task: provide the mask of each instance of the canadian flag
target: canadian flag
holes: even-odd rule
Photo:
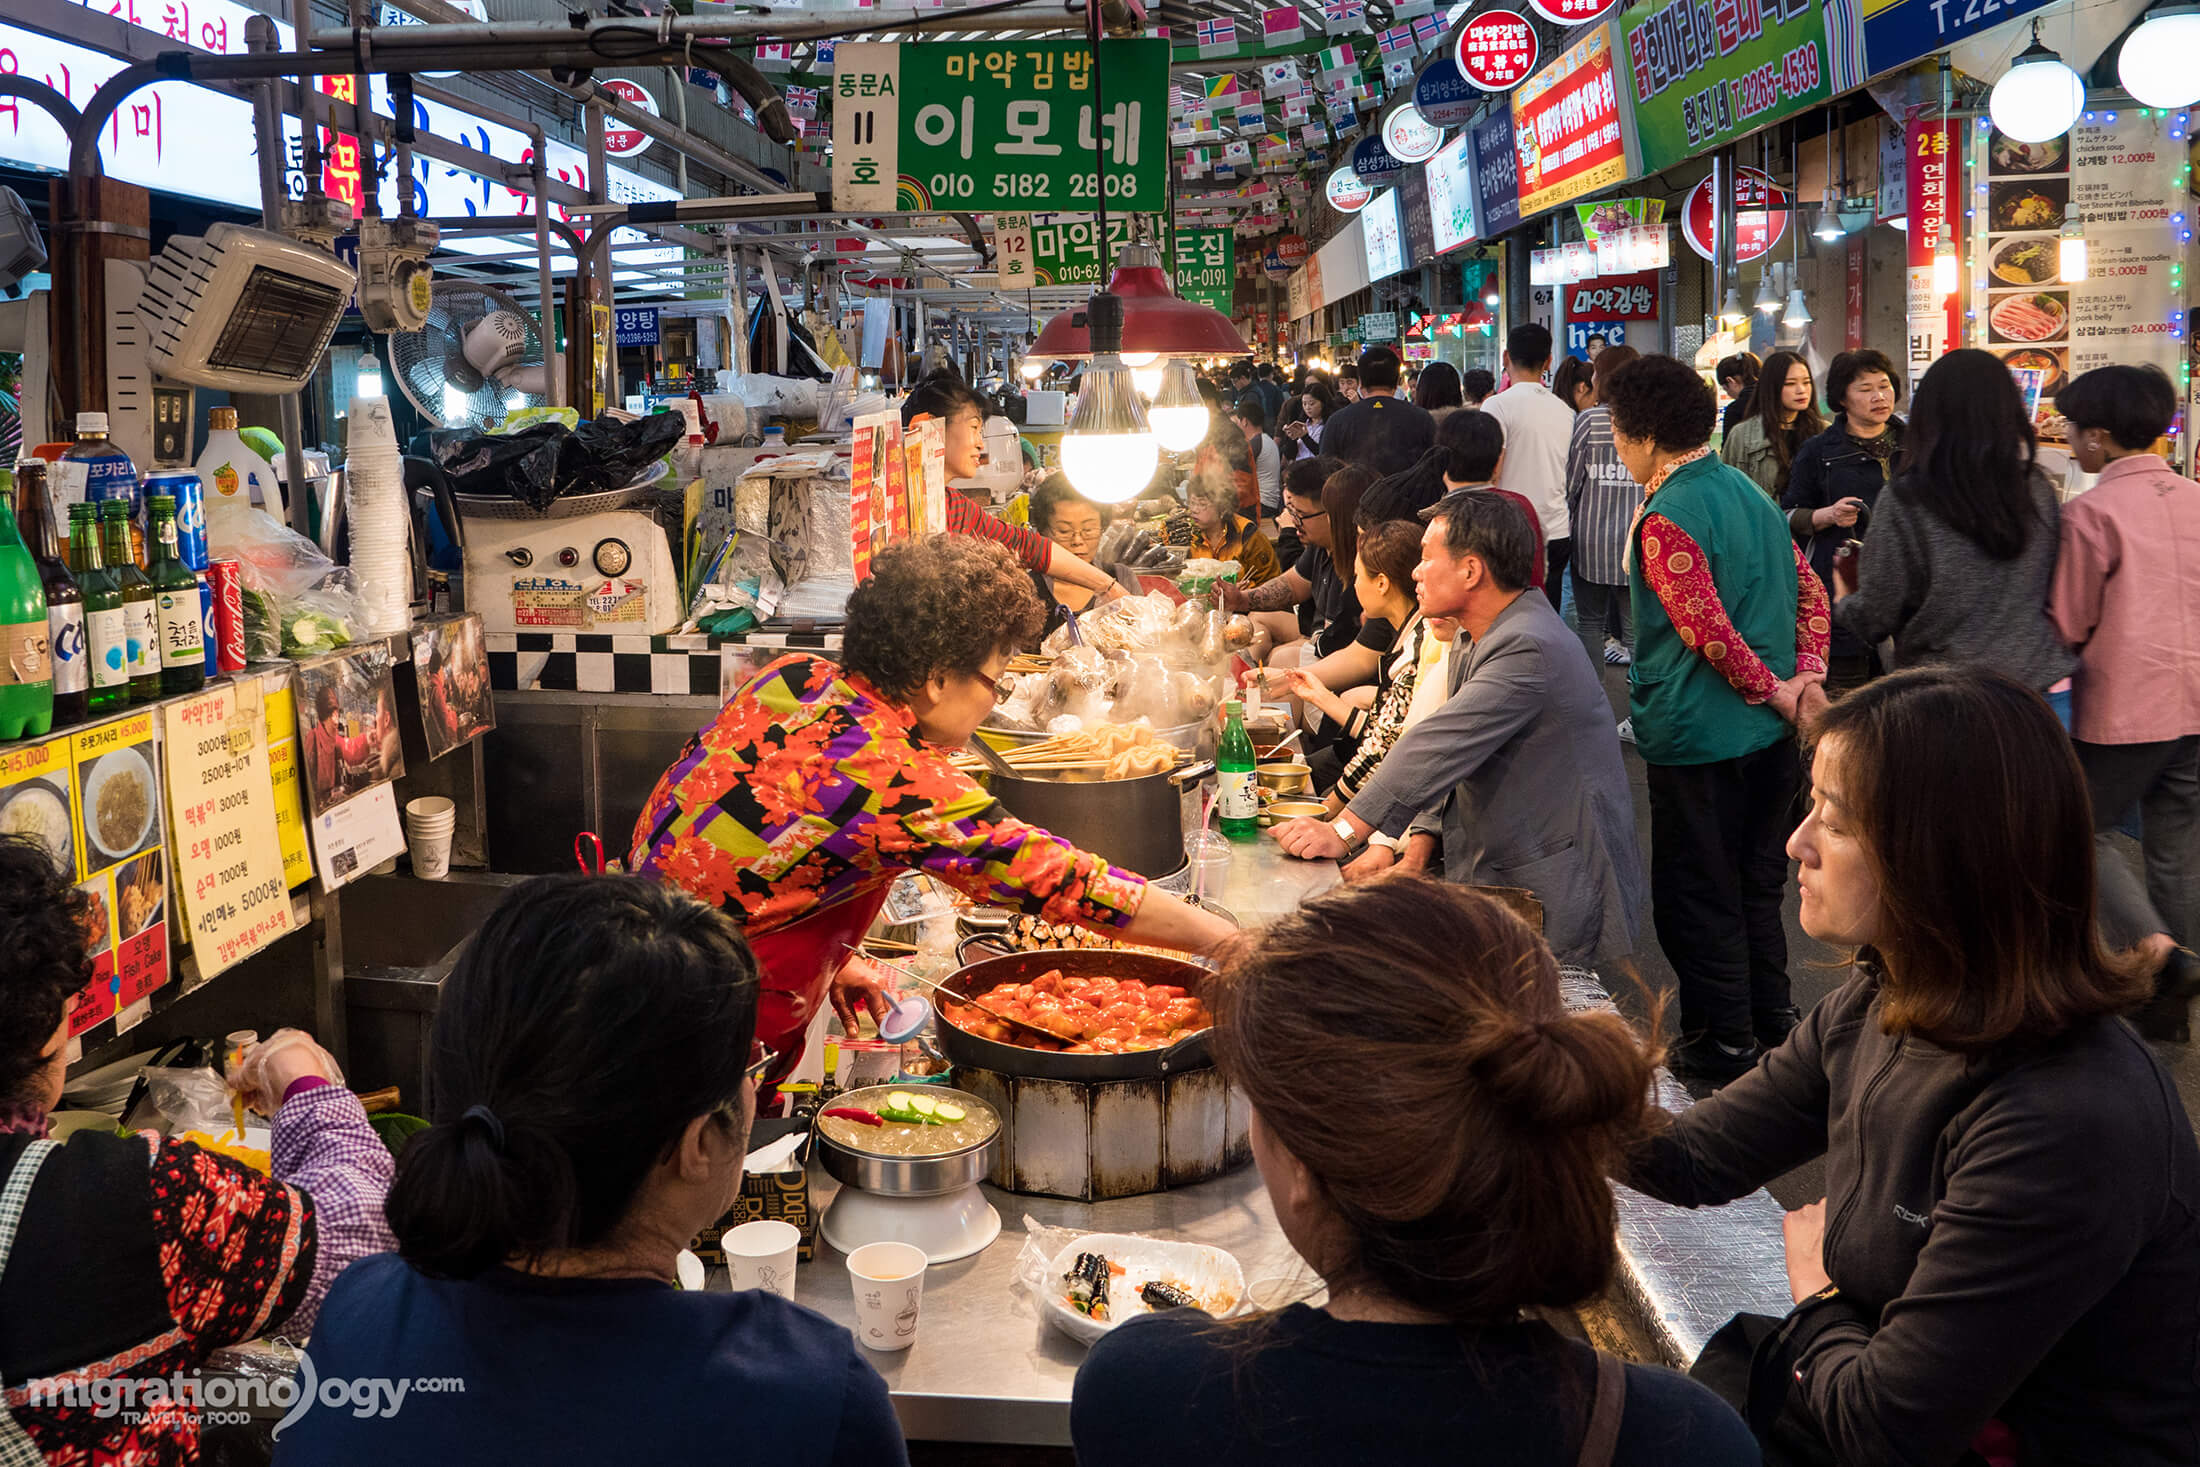
[[[786,72],[792,69],[792,47],[789,42],[758,42],[755,54],[755,65],[760,72]]]

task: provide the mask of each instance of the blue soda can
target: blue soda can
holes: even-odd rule
[[[209,553],[202,482],[194,471],[161,471],[146,476],[144,492],[147,498],[165,494],[175,499],[179,557],[186,568],[203,575],[208,565]]]
[[[197,574],[201,607],[201,616],[207,677],[212,678],[220,675],[217,637],[214,624],[214,596],[207,571],[201,570]]]

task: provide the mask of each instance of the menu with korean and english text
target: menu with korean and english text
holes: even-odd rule
[[[190,922],[200,972],[208,978],[231,967],[291,930],[294,924],[268,758],[261,684],[250,680],[227,684],[162,709],[170,770],[169,801],[178,870],[177,887]]]

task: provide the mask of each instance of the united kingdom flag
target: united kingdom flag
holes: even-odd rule
[[[1199,22],[1196,28],[1197,49],[1201,57],[1231,56],[1237,52],[1239,42],[1234,23],[1221,19],[1207,19]]]
[[[1322,11],[1322,23],[1325,30],[1332,34],[1361,28],[1365,21],[1365,0],[1323,0]]]
[[[790,86],[786,91],[786,101],[790,112],[798,116],[812,117],[816,115],[819,98],[819,89],[796,86]]]

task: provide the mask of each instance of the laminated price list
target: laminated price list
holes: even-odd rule
[[[163,709],[178,882],[202,976],[223,972],[291,930],[293,923],[270,769],[260,683],[245,681],[225,685]]]

